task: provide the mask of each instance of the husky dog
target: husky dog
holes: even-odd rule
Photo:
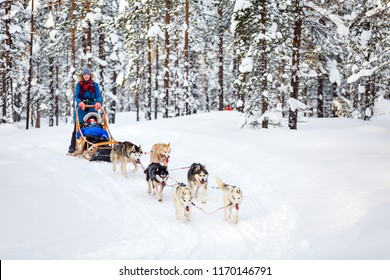
[[[171,150],[170,143],[166,144],[161,143],[157,143],[156,145],[155,143],[151,149],[150,156],[150,162],[153,163],[160,163],[164,165],[164,166],[168,166],[170,155]]]
[[[187,173],[188,185],[191,189],[192,191],[194,190],[194,186],[196,186],[195,196],[193,197],[197,198],[198,196],[198,192],[201,187],[202,191],[202,203],[205,204],[206,202],[206,195],[208,179],[208,172],[205,166],[199,163],[193,163]]]
[[[167,167],[158,163],[152,163],[145,169],[144,173],[146,174],[146,180],[148,183],[148,193],[151,193],[151,189],[153,185],[153,193],[157,195],[156,196],[159,202],[163,201],[162,200],[162,193],[163,189],[166,185],[166,182],[169,176],[169,174],[167,170]],[[159,185],[160,186],[160,190],[158,190]]]
[[[238,219],[239,207],[243,199],[243,195],[241,189],[238,187],[231,185],[225,184],[220,178],[216,177],[216,181],[219,187],[224,193],[223,201],[224,211],[224,215],[225,219],[231,219],[233,223],[237,223]],[[232,210],[234,207],[236,210],[236,215],[233,215]]]
[[[173,186],[172,189],[173,203],[175,208],[176,214],[176,218],[180,221],[186,223],[190,221],[191,219],[191,209],[192,197],[193,199],[191,188],[182,183],[180,183]]]
[[[134,167],[133,172],[137,172],[138,168],[137,164],[141,164],[140,159],[143,153],[142,150],[141,146],[138,146],[130,142],[126,141],[124,142],[119,142],[118,144],[114,144],[110,154],[110,159],[113,165],[112,167],[113,171],[116,171],[116,165],[120,160],[121,164],[121,167],[122,175],[127,178],[126,167],[126,163],[130,162],[133,163]]]

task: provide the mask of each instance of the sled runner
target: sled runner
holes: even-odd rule
[[[112,146],[118,142],[114,140],[109,129],[107,116],[103,108],[100,108],[99,112],[101,112],[103,119],[99,113],[93,112],[88,113],[84,118],[82,123],[80,124],[77,111],[76,112],[76,150],[74,155],[82,157],[91,161],[105,161],[110,162],[110,155],[112,148]],[[93,108],[93,105],[86,105],[86,108]]]

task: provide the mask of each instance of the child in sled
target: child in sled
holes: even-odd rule
[[[102,128],[101,123],[101,118],[99,114],[94,112],[91,112],[86,115],[85,115],[83,119],[83,123],[80,130],[78,131],[77,132],[77,139],[79,139],[83,136],[85,136],[86,137],[88,141],[95,142],[100,142],[107,141],[109,140],[109,136],[108,132],[104,129]]]

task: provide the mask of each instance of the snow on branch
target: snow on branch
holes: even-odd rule
[[[354,74],[349,77],[348,76],[347,82],[350,83],[356,82],[359,78],[367,76],[371,76],[372,75],[380,69],[385,67],[389,65],[390,65],[390,62],[387,62],[380,65],[371,69],[363,69],[358,72]]]
[[[252,71],[253,69],[253,58],[249,57],[245,57],[247,58],[242,59],[241,65],[239,67],[239,71],[242,73],[248,73]]]
[[[338,16],[334,14],[333,14],[327,10],[320,7],[313,3],[309,1],[308,1],[304,3],[306,4],[306,6],[316,11],[320,14],[324,16],[334,23],[337,27],[337,31],[339,35],[343,36],[347,36],[349,33],[349,28],[344,25],[344,21]]]
[[[368,17],[370,17],[374,16],[378,14],[381,14],[385,12],[385,10],[390,8],[390,3],[384,4],[383,5],[381,0],[377,0],[376,3],[376,7],[372,9],[367,11],[365,15]]]
[[[289,98],[287,101],[287,103],[290,107],[291,110],[294,111],[298,109],[306,109],[306,105],[300,101],[294,98]]]
[[[350,83],[356,82],[358,80],[362,77],[366,76],[370,76],[374,73],[375,69],[375,68],[373,69],[363,69],[358,72],[359,73],[354,74],[349,77],[348,76],[347,82]]]
[[[148,31],[148,37],[153,38],[155,38],[159,37],[163,39],[164,37],[163,33],[161,29],[158,24],[154,24]]]

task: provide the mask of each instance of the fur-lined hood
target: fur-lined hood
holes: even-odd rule
[[[90,79],[95,82],[96,80],[96,75],[93,73],[92,72],[91,77]],[[82,81],[83,80],[83,76],[80,72],[77,77],[79,81]]]
[[[94,112],[90,112],[86,114],[83,119],[84,122],[87,122],[89,118],[94,117],[99,125],[102,121],[102,118],[101,117],[98,113]]]

